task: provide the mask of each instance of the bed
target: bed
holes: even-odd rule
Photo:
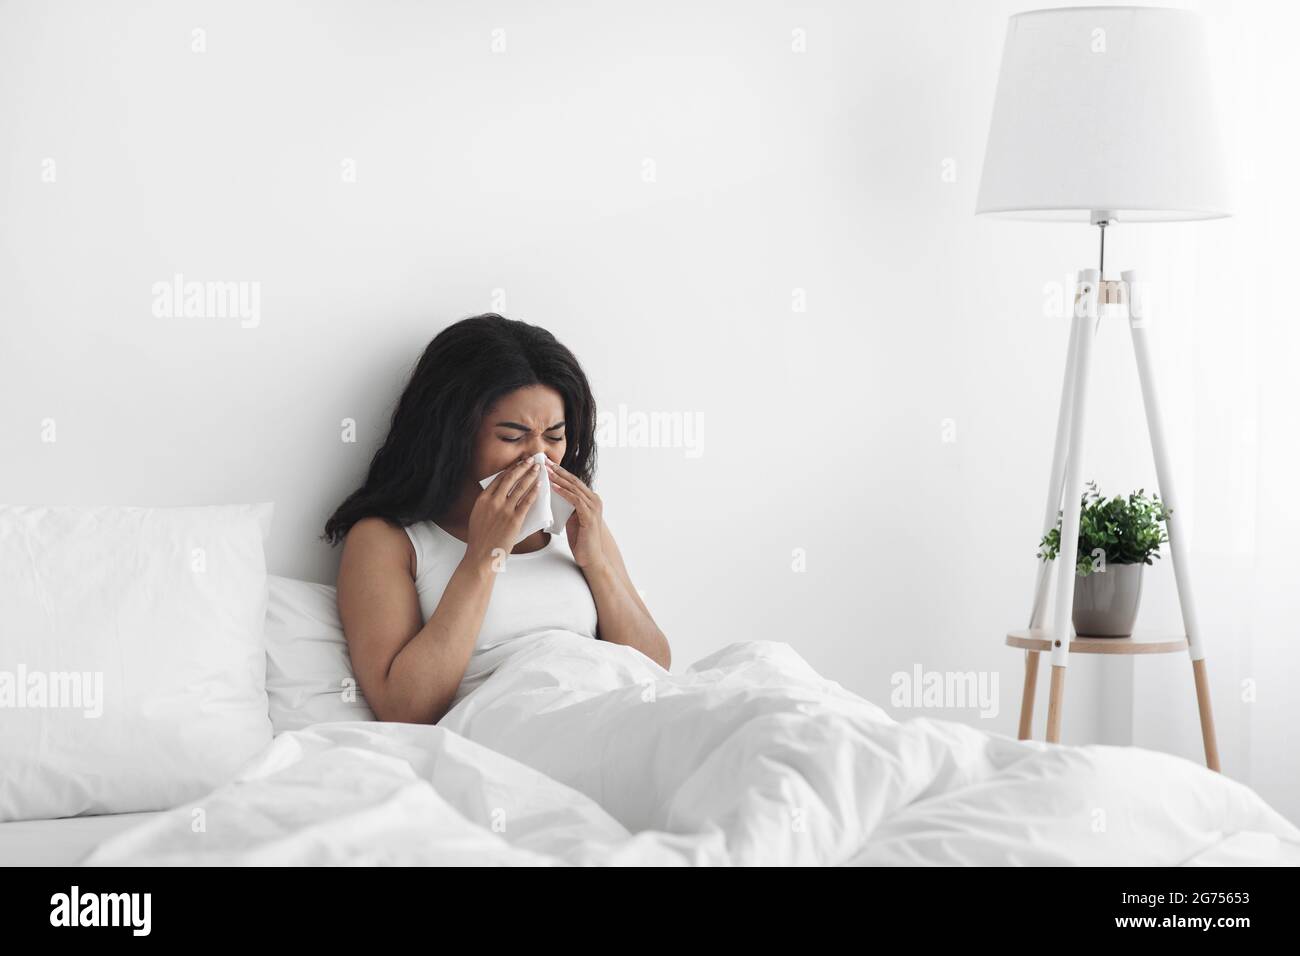
[[[1057,746],[988,734],[957,723],[925,719],[895,721],[874,705],[821,677],[786,642],[735,642],[673,676],[634,650],[552,630],[529,641],[436,726],[352,720],[323,722],[284,732],[227,784],[169,811],[0,825],[0,855],[9,863],[82,863],[90,865],[1056,865],[1293,865],[1300,861],[1300,833],[1247,787],[1184,759],[1136,748]]]
[[[553,628],[522,636],[436,726],[382,722],[356,696],[332,587],[267,575],[259,551],[267,515],[255,509],[224,514],[130,514],[114,536],[138,549],[128,559],[88,544],[85,535],[114,521],[56,514],[55,531],[76,524],[75,555],[91,555],[80,576],[66,576],[44,516],[20,515],[7,540],[22,543],[0,558],[11,614],[27,614],[0,644],[13,661],[101,661],[106,683],[98,717],[49,708],[11,713],[0,741],[0,862],[13,865],[855,865],[1295,865],[1300,863],[1300,831],[1248,787],[1182,758],[1134,747],[1062,746],[990,734],[960,723],[924,718],[902,721],[815,671],[788,641],[746,640],[727,644],[674,674],[633,649]],[[192,555],[196,535],[203,541],[204,571],[177,573],[175,554]],[[90,574],[130,574],[97,590],[85,586]],[[153,573],[161,580],[142,601],[140,581]]]
[[[162,811],[97,815],[43,820],[29,820],[0,823],[0,865],[13,867],[26,866],[71,866],[79,863],[100,845],[117,834],[163,815]]]

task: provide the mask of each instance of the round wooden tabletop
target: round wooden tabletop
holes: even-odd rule
[[[1076,636],[1070,641],[1070,653],[1097,654],[1153,654],[1174,653],[1188,650],[1188,644],[1185,636],[1150,636],[1139,633],[1129,637],[1096,637]],[[1006,642],[1008,646],[1035,651],[1052,651],[1052,642],[1047,631],[1038,629],[1026,630],[1008,632]]]

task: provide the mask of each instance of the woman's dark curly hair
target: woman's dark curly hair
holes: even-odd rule
[[[483,417],[499,398],[519,388],[540,384],[553,388],[563,397],[566,447],[561,465],[590,486],[596,469],[596,407],[587,378],[574,355],[543,328],[490,313],[463,319],[442,330],[427,346],[397,404],[386,440],[373,458],[363,485],[343,502],[326,523],[323,538],[337,545],[362,517],[379,517],[400,526],[441,518],[456,498],[471,460],[472,446]]]

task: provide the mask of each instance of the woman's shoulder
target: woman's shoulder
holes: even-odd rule
[[[380,517],[366,517],[357,521],[347,532],[344,542],[344,552],[345,560],[349,555],[366,560],[400,560],[414,572],[417,556],[416,541],[408,529]]]

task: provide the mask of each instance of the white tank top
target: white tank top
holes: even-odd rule
[[[452,702],[452,707],[485,680],[501,661],[538,634],[557,629],[596,639],[597,609],[586,579],[573,557],[566,536],[550,534],[546,546],[534,552],[508,555],[503,570],[496,574],[489,602],[466,672]],[[430,520],[405,527],[416,553],[416,586],[423,621],[427,621],[436,609],[450,578],[466,553],[467,545]]]

